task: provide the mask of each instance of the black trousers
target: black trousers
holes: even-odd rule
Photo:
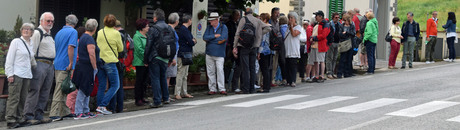
[[[135,97],[135,101],[144,100],[146,90],[147,86],[147,80],[149,76],[148,75],[148,67],[142,66],[135,66],[136,68],[136,79],[134,91]]]
[[[341,77],[342,75],[346,77],[351,76],[353,72],[352,66],[353,54],[353,50],[351,49],[348,51],[340,53],[340,58],[339,63],[338,74],[337,72],[338,77]]]
[[[248,49],[250,48],[243,48],[241,47],[237,50],[239,50],[238,54],[240,61],[241,74],[242,82],[241,89],[243,93],[251,93],[255,92],[255,87],[254,89],[256,75],[255,70],[256,53],[258,48],[254,48]]]
[[[239,88],[241,73],[241,67],[239,58],[233,58],[234,62],[235,65],[233,69],[234,69],[233,77],[231,83],[232,81],[232,90],[234,91]]]
[[[299,77],[304,78],[305,78],[306,68],[305,69],[307,61],[308,59],[308,55],[306,53],[302,53],[305,51],[305,46],[303,45],[300,46],[301,58],[299,60],[298,65],[298,69]]]
[[[297,66],[297,62],[298,58],[286,58],[286,70],[287,72],[286,77],[287,75],[286,79],[288,84],[294,83],[296,82]]]
[[[272,55],[265,55],[261,54],[260,57],[259,63],[261,72],[262,72],[263,80],[263,90],[265,91],[269,91],[271,87],[272,76],[272,59]]]
[[[279,55],[278,60],[278,64],[281,70],[282,79],[284,80],[287,79],[288,76],[287,75],[288,73],[286,67],[286,55],[285,46],[283,45],[281,45],[281,47],[279,51],[276,51],[279,53],[278,57]]]

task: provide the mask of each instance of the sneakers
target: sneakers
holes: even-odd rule
[[[211,95],[213,95],[217,93],[213,91],[210,91],[206,94]]]
[[[309,78],[305,81],[308,83],[312,83],[313,81],[314,80]]]
[[[223,91],[221,91],[220,94],[225,95],[227,95],[227,92]]]
[[[27,123],[28,121],[31,125],[35,125],[40,124],[41,121],[37,120],[27,120]]]
[[[113,113],[109,111],[105,108],[107,107],[98,107],[96,110],[96,111],[101,113],[105,115],[109,115]]]
[[[86,119],[90,118],[85,114],[78,114],[78,116],[74,117],[75,120]]]
[[[135,105],[138,106],[144,106],[146,104],[141,100],[139,100],[135,102]]]
[[[86,113],[85,115],[90,118],[94,118],[98,116],[97,115],[90,112]]]
[[[323,77],[319,77],[317,80],[318,83],[323,83],[325,79]]]
[[[402,66],[401,69],[405,69],[405,66]]]
[[[64,120],[59,116],[52,116],[54,117],[50,117],[50,118],[52,121],[53,122]]]
[[[431,61],[430,63],[435,63],[435,61]]]
[[[20,126],[19,123],[13,122],[15,123],[7,123],[7,128],[10,129],[18,128]]]
[[[255,90],[256,89],[260,89],[260,86],[256,85],[254,85]]]
[[[69,114],[67,115],[62,117],[62,119],[73,118],[78,116],[74,114]]]
[[[150,103],[149,107],[150,105],[150,108],[159,108],[163,106],[163,104],[161,103],[157,105],[153,104],[155,103]]]

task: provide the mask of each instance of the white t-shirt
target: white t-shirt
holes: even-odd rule
[[[300,34],[295,37],[294,37],[290,34],[286,34],[287,36],[285,42],[286,58],[300,58]],[[300,32],[302,31],[302,27],[299,25],[296,26],[292,29],[295,30],[296,30]],[[288,29],[287,33],[291,33]]]

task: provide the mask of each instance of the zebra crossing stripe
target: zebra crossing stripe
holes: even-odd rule
[[[394,112],[386,114],[386,115],[395,116],[414,117],[420,116],[426,114],[437,111],[443,109],[460,104],[458,102],[440,101],[433,101],[431,102],[430,102],[412,107]]]
[[[220,102],[222,102],[232,100],[240,99],[245,98],[252,97],[260,95],[261,94],[247,94],[245,95],[241,95],[227,96],[223,97],[215,98],[200,100],[193,101],[181,103],[175,104],[173,105],[190,105],[194,106],[213,103]]]
[[[275,108],[278,109],[288,109],[299,110],[307,108],[315,107],[332,103],[348,100],[353,99],[358,97],[340,96],[334,96],[332,97],[325,98],[313,100],[299,103],[285,106],[277,107]]]
[[[344,107],[331,110],[328,111],[336,112],[353,113],[355,113],[368,110],[377,108],[393,104],[405,101],[407,101],[407,99],[400,99],[386,98],[383,98],[379,99],[371,101],[358,104]]]
[[[251,107],[261,105],[272,103],[288,100],[300,98],[310,96],[308,95],[282,95],[284,96],[279,96],[275,97],[262,99],[256,100],[245,102],[233,104],[227,105],[224,106],[228,107]]]
[[[459,122],[460,122],[460,116],[459,116],[452,118],[445,121]]]

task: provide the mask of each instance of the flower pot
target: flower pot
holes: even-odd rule
[[[4,94],[4,90],[7,89],[6,85],[5,85],[7,81],[7,79],[6,75],[0,75],[0,95],[8,94],[5,92]]]
[[[135,82],[135,80],[131,80],[127,78],[124,78],[123,81],[123,86],[134,86]]]
[[[190,83],[199,83],[201,80],[201,73],[189,73],[190,77],[190,81],[189,79]]]

